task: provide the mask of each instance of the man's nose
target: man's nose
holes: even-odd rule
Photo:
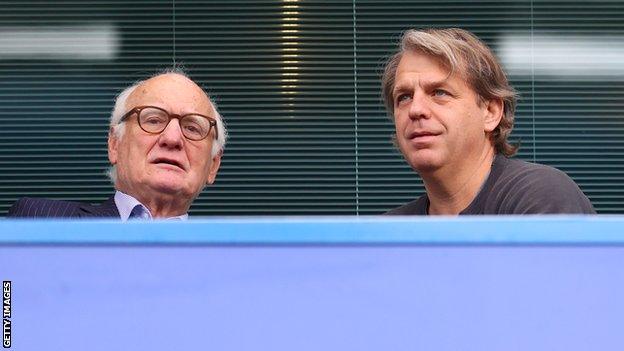
[[[410,102],[408,113],[409,118],[413,120],[425,118],[429,118],[430,114],[430,109],[429,102],[427,98],[424,94],[420,92],[415,92]]]
[[[159,146],[172,149],[181,149],[183,145],[183,140],[184,138],[178,118],[172,118],[167,126],[161,133],[158,140]]]

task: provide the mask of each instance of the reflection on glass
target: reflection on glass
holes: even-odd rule
[[[600,77],[620,80],[624,78],[624,38],[613,36],[570,36],[535,33],[522,35],[504,35],[500,41],[497,50],[502,63],[510,75],[540,75],[558,77]]]
[[[300,74],[295,71],[299,70],[298,47],[300,43],[299,30],[297,29],[299,26],[299,11],[296,10],[300,7],[295,4],[299,0],[284,0],[282,11],[281,35],[282,43],[282,77],[281,94],[287,102],[286,105],[288,113],[292,113],[289,117],[294,119],[295,106],[294,101],[297,94],[298,83],[298,79],[294,78]]]
[[[118,55],[121,44],[121,40],[118,27],[110,23],[98,23],[94,24],[55,26],[0,26],[0,60],[114,60]]]

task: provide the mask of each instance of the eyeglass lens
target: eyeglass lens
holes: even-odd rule
[[[209,120],[203,116],[190,114],[183,116],[180,120],[180,124],[183,135],[189,139],[194,140],[200,140],[204,138],[209,134],[212,127]],[[166,128],[169,122],[170,118],[169,114],[163,110],[148,107],[142,110],[139,115],[139,120],[141,127],[150,133],[160,133]]]

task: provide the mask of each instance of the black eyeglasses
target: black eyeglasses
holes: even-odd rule
[[[214,128],[215,140],[218,140],[218,136],[217,121],[211,117],[199,114],[187,114],[182,116],[170,113],[161,108],[152,106],[139,106],[132,109],[122,116],[120,123],[124,121],[132,115],[136,113],[138,123],[141,129],[150,134],[158,134],[164,131],[170,122],[172,118],[178,118],[182,132],[186,138],[194,141],[198,141],[206,138]]]

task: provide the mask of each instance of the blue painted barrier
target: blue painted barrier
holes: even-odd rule
[[[289,244],[437,244],[441,245],[498,244],[504,245],[527,244],[624,244],[624,216],[473,216],[467,217],[337,217],[300,218],[296,217],[272,218],[234,218],[196,219],[184,222],[174,221],[134,222],[122,223],[110,220],[94,220],[76,221],[8,220],[0,221],[0,244],[134,244],[138,245],[165,244],[211,245],[216,244],[266,244],[270,245]]]
[[[541,217],[397,218],[356,217],[312,218],[240,218],[202,219],[185,222],[39,221],[0,220],[0,279],[11,282],[11,350],[464,350],[620,350],[624,344],[624,269],[624,217],[547,216]]]

